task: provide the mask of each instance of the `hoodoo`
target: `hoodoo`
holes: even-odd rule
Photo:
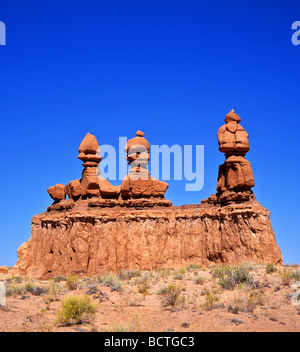
[[[241,118],[232,110],[225,118],[225,124],[218,131],[219,150],[225,154],[225,162],[219,168],[216,194],[196,205],[174,206],[164,196],[168,187],[167,183],[152,178],[147,167],[150,157],[150,146],[142,131],[136,132],[136,137],[129,140],[125,148],[130,169],[120,186],[114,186],[100,174],[98,166],[101,161],[100,149],[96,137],[88,133],[79,147],[79,158],[83,163],[82,177],[65,185],[59,184],[48,189],[48,193],[54,202],[44,213],[34,216],[32,220],[32,237],[18,249],[19,258],[13,270],[15,273],[38,279],[47,279],[60,275],[76,274],[89,276],[104,272],[138,268],[144,270],[165,266],[180,266],[191,262],[206,265],[210,263],[236,264],[246,261],[272,263],[282,263],[281,252],[276,242],[270,219],[270,213],[258,203],[252,190],[254,181],[251,163],[244,158],[249,149],[248,134],[240,124]]]

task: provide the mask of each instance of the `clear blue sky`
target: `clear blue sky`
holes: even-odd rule
[[[225,115],[233,108],[243,118],[241,123],[250,135],[250,151],[246,157],[252,164],[256,185],[254,191],[259,202],[271,211],[271,218],[277,242],[282,250],[284,262],[300,263],[299,208],[299,179],[300,101],[299,97],[300,59],[300,46],[291,45],[292,23],[300,20],[300,4],[298,0],[274,1],[266,0],[260,1],[141,0],[82,0],[22,1],[0,0],[0,21],[6,22],[7,46],[0,46],[0,100],[1,138],[0,265],[13,266],[17,259],[17,248],[31,237],[30,222],[34,215],[45,211],[52,202],[46,191],[49,186],[79,178],[82,170],[81,163],[77,158],[79,144],[87,132],[95,134],[100,144],[112,144],[117,146],[119,136],[133,137],[137,129],[144,131],[151,144],[205,145],[205,186],[200,192],[185,192],[185,182],[171,181],[166,196],[176,205],[197,203],[215,192],[218,167],[225,159],[218,149],[216,132],[224,122]]]

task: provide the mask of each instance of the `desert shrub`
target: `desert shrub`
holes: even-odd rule
[[[159,268],[157,269],[158,275],[161,278],[165,278],[169,276],[170,276],[174,269],[172,268]]]
[[[184,278],[186,271],[186,269],[184,268],[178,268],[180,269],[176,269],[174,272],[174,274],[173,279],[178,280],[182,280]]]
[[[292,276],[290,277],[296,281],[299,281],[300,279],[300,272],[296,270],[292,271],[291,271],[290,275]]]
[[[37,296],[42,295],[48,292],[49,287],[43,287],[38,285],[34,282],[31,279],[24,284],[15,284],[11,283],[7,285],[6,286],[6,296],[26,295],[24,294],[27,292]]]
[[[138,288],[138,292],[144,296],[145,296],[151,293],[149,292],[150,286],[150,284],[147,279],[146,281],[145,281],[140,284],[139,284]]]
[[[143,271],[140,276],[140,277],[137,278],[134,283],[136,285],[140,285],[146,282],[148,282],[152,275],[151,274],[149,271]]]
[[[11,278],[12,280],[13,281],[16,283],[22,283],[22,278],[18,276],[14,276]]]
[[[131,294],[128,300],[128,306],[132,307],[136,307],[141,306],[141,299],[139,297],[138,298],[136,294],[133,294],[132,296]]]
[[[167,292],[168,287],[164,285],[164,286],[161,287],[156,293],[156,295],[165,295]]]
[[[175,270],[175,273],[182,274],[180,275],[185,275],[186,271],[187,270],[183,267],[180,268]]]
[[[300,279],[300,272],[295,270],[291,271],[292,270],[283,270],[285,271],[281,272],[281,277],[283,285],[286,286],[290,285],[290,284],[292,280],[299,281]]]
[[[122,280],[129,280],[134,277],[138,277],[141,276],[141,272],[138,270],[123,270],[118,273],[118,277]]]
[[[53,281],[56,283],[60,283],[62,281],[67,281],[67,278],[63,276],[59,275],[55,277],[54,276]]]
[[[194,281],[196,283],[194,284],[203,285],[206,279],[204,278],[206,277],[197,276]]]
[[[265,303],[265,295],[263,291],[261,290],[251,290],[248,296],[248,301],[253,302],[254,302],[255,305],[263,306]]]
[[[66,285],[69,290],[76,290],[78,287],[80,281],[79,277],[71,275],[66,278]]]
[[[266,265],[266,272],[269,274],[273,273],[277,271],[277,269],[275,265],[271,263],[270,263]]]
[[[253,277],[249,272],[247,268],[243,267],[227,267],[223,272],[219,272],[219,282],[220,286],[224,289],[231,289],[235,288],[238,284],[245,284],[253,288],[257,287],[257,283],[255,282]]]
[[[111,274],[107,274],[109,275],[99,275],[97,278],[98,283],[100,283],[105,286],[110,287],[111,291],[123,292],[123,286],[118,276]]]
[[[257,305],[262,306],[264,305],[265,300],[265,296],[263,292],[259,290],[253,290],[246,294],[247,295],[235,297],[233,301],[228,307],[228,311],[232,313],[236,314],[240,312],[253,313],[253,312]]]
[[[252,262],[243,262],[241,265],[242,267],[247,268],[248,271],[252,271],[258,268],[259,266],[259,265]]]
[[[183,280],[184,279],[184,275],[180,274],[177,274],[173,276],[173,279],[176,280]]]
[[[215,279],[220,278],[224,276],[233,269],[229,266],[224,266],[220,267],[216,266],[218,267],[212,267],[211,272],[214,280]]]
[[[288,286],[290,284],[291,280],[290,272],[289,272],[285,270],[281,273],[281,276],[282,282],[284,286]]]
[[[47,287],[42,287],[38,285],[35,282],[31,281],[27,281],[24,287],[25,292],[30,292],[30,293],[36,296],[39,296],[48,292],[49,288]]]
[[[48,287],[44,287],[38,286],[37,285],[33,287],[29,292],[31,292],[33,295],[38,296],[42,295],[47,293],[49,289]]]
[[[177,307],[179,303],[182,290],[182,288],[176,285],[171,284],[167,286],[165,292],[163,296],[162,305],[165,308],[169,307],[173,308],[173,309]]]
[[[19,295],[21,295],[25,293],[25,289],[23,285],[13,284],[10,284],[6,285],[6,296],[9,297]]]
[[[237,314],[241,311],[245,312],[249,311],[243,306],[245,305],[245,301],[241,298],[240,297],[236,297],[228,306],[228,312],[235,314]]]
[[[209,291],[206,291],[205,294],[205,303],[202,304],[202,308],[208,311],[212,310],[214,308],[214,304],[217,302],[218,298],[216,295]]]
[[[203,268],[202,265],[195,264],[191,263],[192,264],[188,264],[186,267],[186,271],[188,272],[191,272],[195,270],[199,270]]]
[[[81,298],[74,296],[69,296],[63,301],[61,309],[57,312],[57,323],[58,323],[64,326],[72,325],[77,324],[86,320],[87,320],[96,313],[97,309],[96,305],[92,302],[91,298],[86,295]]]
[[[65,289],[60,283],[54,282],[53,282],[49,289],[49,295],[53,296],[53,300],[55,301],[59,301],[62,293]]]

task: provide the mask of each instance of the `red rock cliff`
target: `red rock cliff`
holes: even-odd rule
[[[88,135],[81,145],[79,158],[84,161],[84,171],[81,179],[71,182],[66,186],[59,184],[47,190],[54,201],[45,213],[34,216],[32,220],[32,237],[18,249],[18,260],[13,271],[32,278],[47,279],[59,275],[80,274],[89,276],[104,272],[138,268],[144,270],[164,266],[180,266],[191,262],[201,264],[217,263],[236,264],[246,261],[272,263],[282,263],[281,251],[277,245],[270,220],[270,213],[257,202],[251,189],[254,185],[253,175],[250,163],[244,157],[249,148],[248,135],[239,124],[240,118],[232,111],[225,118],[226,125],[221,127],[218,134],[220,150],[225,153],[226,161],[220,168],[217,188],[218,192],[200,204],[176,207],[163,197],[168,184],[151,178],[147,169],[150,146],[139,130],[136,137],[129,141],[126,150],[131,168],[129,175],[124,179],[121,186],[113,186],[98,173],[97,166],[101,159],[97,141],[94,136]],[[135,154],[138,143],[142,148],[142,153]],[[142,155],[141,160],[135,155]],[[143,174],[143,178],[136,177]]]

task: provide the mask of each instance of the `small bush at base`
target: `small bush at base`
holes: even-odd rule
[[[62,304],[62,308],[58,311],[57,322],[62,325],[65,326],[77,324],[85,320],[88,320],[90,316],[94,315],[96,313],[97,309],[96,305],[92,303],[91,298],[86,295],[82,298],[74,296],[70,296],[65,299]]]
[[[178,305],[180,296],[182,291],[181,287],[174,285],[170,284],[172,285],[170,285],[166,287],[162,303],[162,306],[165,308],[169,307],[174,308]]]
[[[218,273],[219,281],[220,286],[224,289],[233,289],[239,284],[245,284],[251,287],[252,288],[256,288],[257,286],[257,282],[255,282],[253,277],[249,272],[247,268],[243,267],[227,267],[223,272],[221,271]]]
[[[75,290],[79,287],[78,286],[80,280],[79,277],[75,276],[68,276],[66,280],[66,284],[69,290]]]
[[[206,277],[197,276],[194,281],[195,283],[195,284],[199,285],[203,285],[206,279],[204,278]]]
[[[67,278],[63,276],[59,275],[55,277],[54,276],[53,281],[56,283],[60,283],[62,281],[67,281]]]
[[[129,280],[134,277],[138,277],[141,276],[141,272],[138,270],[123,270],[118,273],[118,277],[122,280]]]
[[[300,272],[295,270],[294,271],[290,271],[284,270],[285,271],[281,272],[281,277],[283,285],[286,286],[290,285],[290,284],[292,280],[299,281],[300,279]]]
[[[206,303],[202,304],[202,308],[208,311],[212,310],[214,307],[216,302],[218,301],[218,297],[212,293],[208,291],[206,291],[205,294],[205,302]]]
[[[237,314],[240,312],[254,313],[253,312],[257,305],[258,306],[263,306],[265,302],[265,296],[263,292],[259,290],[252,290],[254,291],[250,291],[248,294],[241,296],[235,297],[231,304],[228,307],[228,311],[232,313]]]
[[[269,274],[273,273],[277,271],[277,269],[275,265],[271,263],[267,264],[266,268],[266,272]]]
[[[202,265],[196,264],[190,263],[192,264],[188,264],[186,267],[187,272],[191,272],[195,270],[198,270],[203,269]]]
[[[112,274],[108,274],[110,275],[100,275],[96,278],[96,282],[97,282],[105,286],[110,287],[111,291],[116,291],[122,293],[124,289],[119,277],[116,276]]]

